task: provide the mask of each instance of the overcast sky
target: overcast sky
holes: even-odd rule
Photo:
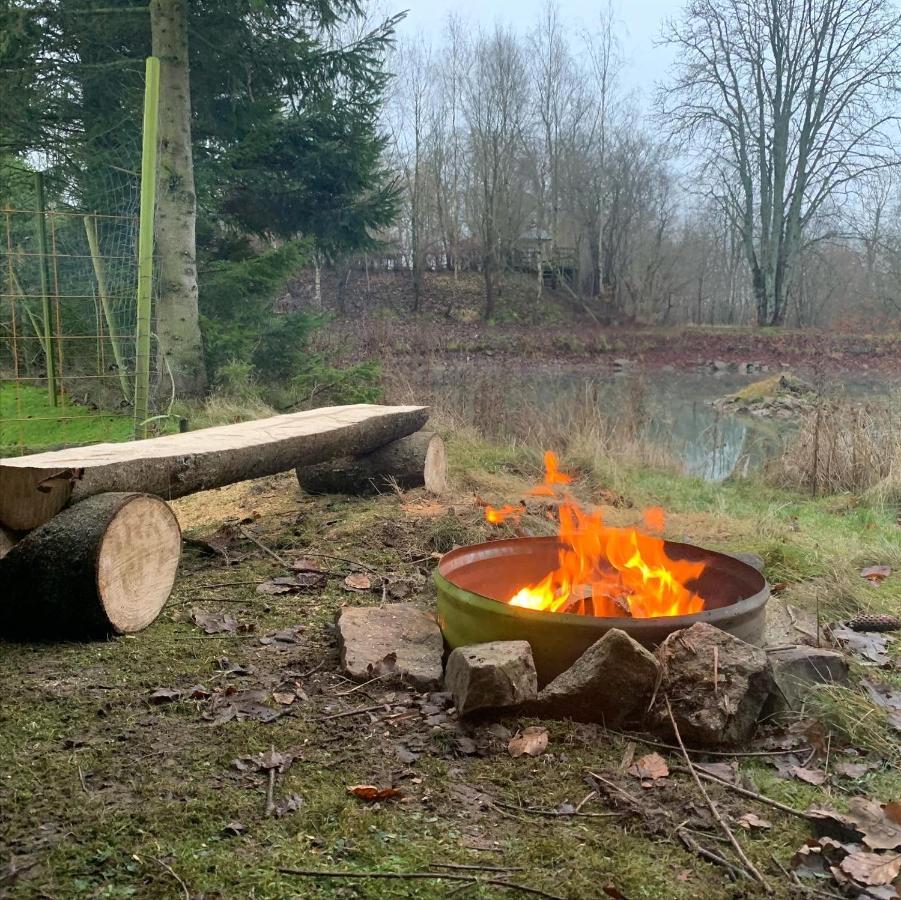
[[[668,48],[654,46],[665,18],[679,14],[682,4],[681,0],[614,0],[614,8],[627,66],[624,78],[630,86],[640,90],[645,100],[651,97],[655,83],[664,77],[672,57]],[[397,6],[392,2],[384,5],[398,9],[409,9],[408,15],[400,33],[408,34],[414,31],[430,33],[439,38],[448,15],[452,13],[483,27],[491,27],[497,22],[512,26],[523,32],[529,31],[540,16],[547,0],[398,0]],[[558,0],[561,18],[576,29],[588,27],[598,20],[599,11],[606,6],[605,0]]]

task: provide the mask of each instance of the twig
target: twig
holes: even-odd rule
[[[462,870],[485,871],[502,873],[505,872],[514,872],[523,871],[522,867],[495,866],[491,865],[470,864],[448,863],[432,863],[433,868],[444,868],[456,870]]]
[[[774,854],[770,854],[773,861],[794,886],[803,892],[815,896],[831,898],[837,898],[837,900],[847,900],[843,895],[819,889],[813,888],[803,884],[795,872],[790,872],[779,860]]]
[[[152,859],[168,872],[178,883],[184,893],[186,900],[191,900],[191,895],[189,890],[183,879],[166,863],[164,861],[153,856],[148,855],[148,858]]]
[[[705,859],[727,869],[734,878],[746,878],[750,880],[750,875],[744,870],[737,867],[726,858],[700,845],[687,831],[683,825],[676,829],[676,833],[688,849]]]
[[[632,794],[606,778],[591,771],[587,771],[590,776],[626,797],[631,803],[637,807],[641,808],[641,802]]]
[[[815,817],[754,791],[742,787],[722,779],[715,775],[702,769],[696,770],[696,774],[703,779],[727,788],[740,795],[757,801],[792,815],[808,820],[814,819]],[[670,766],[671,771],[691,774],[689,769],[678,766]]]
[[[367,564],[346,558],[334,555],[306,550],[300,550],[296,552],[302,553],[305,556],[322,558],[342,562],[368,571],[381,578],[380,572]]]
[[[415,879],[465,881],[471,884],[482,884],[515,890],[553,900],[566,900],[561,897],[536,888],[496,878],[483,878],[450,872],[381,872],[377,871],[359,872],[325,871],[279,868],[278,871],[283,874],[305,877],[364,879]]]
[[[678,726],[673,715],[669,697],[664,696],[669,718],[678,743],[695,783],[711,811],[724,833],[729,839],[740,861],[756,880],[762,884],[769,893],[771,889],[763,876],[749,859],[705,789],[700,779],[688,753],[685,749]]]
[[[86,794],[91,794],[87,787],[84,775],[82,770],[80,764],[77,764],[77,770],[80,782],[82,789]]]
[[[291,565],[283,558],[276,553],[270,548],[265,545],[247,530],[244,526],[239,524],[238,528],[243,535],[249,540],[284,567],[290,570],[292,569]]]
[[[576,806],[575,810],[577,813],[580,812],[586,803],[595,798],[599,796],[597,790],[593,790],[586,795],[580,803]]]
[[[266,817],[273,815],[275,808],[274,793],[277,775],[276,768],[274,767],[268,770],[269,777],[268,784],[265,809],[264,813]]]
[[[750,751],[720,751],[709,749],[697,749],[687,748],[687,752],[707,756],[736,757],[764,757],[793,754],[798,752],[800,748],[776,748],[772,750]],[[606,729],[607,733],[633,740],[652,746],[677,751],[682,750],[678,746],[658,741],[636,734]]]
[[[609,818],[620,817],[624,814],[620,812],[593,813],[581,812],[577,810],[572,812],[563,812],[556,810],[551,810],[536,808],[525,807],[494,800],[494,805],[506,809],[522,813],[554,818],[568,818],[577,817],[600,818]]]
[[[385,679],[389,673],[384,673],[377,676],[350,689],[336,693],[334,696],[339,697],[346,696],[362,689],[373,683]]]
[[[374,705],[321,717],[318,721],[328,721],[340,718],[354,716],[385,709],[392,704],[386,703],[381,703]]]
[[[308,677],[316,672],[324,666],[324,660],[322,660],[313,668],[305,672],[300,674],[299,678],[302,679]]]

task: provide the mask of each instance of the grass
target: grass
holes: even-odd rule
[[[133,436],[134,424],[132,416],[98,410],[73,402],[71,398],[63,398],[59,406],[53,406],[45,389],[8,381],[0,381],[0,456],[17,455],[59,447],[102,442],[115,442],[128,440]]]
[[[650,835],[635,818],[553,820],[491,807],[484,799],[553,809],[585,798],[584,769],[617,772],[629,739],[592,727],[550,722],[549,752],[538,758],[511,759],[483,724],[466,729],[480,750],[464,754],[451,730],[412,719],[361,716],[325,721],[322,715],[391,699],[392,686],[375,684],[341,697],[350,687],[338,674],[332,621],[341,604],[380,604],[381,592],[350,594],[341,586],[346,563],[327,562],[339,574],[312,594],[265,597],[253,585],[282,572],[272,559],[245,542],[232,565],[187,550],[173,597],[162,618],[143,634],[106,643],[29,646],[0,644],[0,859],[20,873],[0,868],[0,892],[12,897],[177,897],[185,893],[227,897],[444,898],[454,886],[437,882],[309,880],[281,874],[279,868],[416,871],[442,863],[520,866],[514,880],[569,898],[594,897],[609,883],[630,898],[712,900],[759,895],[686,852],[666,831]],[[818,597],[824,618],[853,606],[878,610],[897,605],[898,574],[875,587],[857,574],[858,566],[879,561],[901,571],[901,544],[891,512],[851,496],[817,498],[747,481],[714,485],[625,461],[612,462],[575,450],[563,462],[578,471],[577,494],[588,503],[619,491],[625,504],[604,507],[611,524],[637,522],[643,506],[658,502],[668,509],[667,534],[721,549],[757,551],[766,559],[769,580],[790,582],[782,596],[809,610]],[[289,475],[184,498],[174,504],[187,534],[209,533],[226,520],[252,522],[264,543],[290,559],[309,548],[360,562],[407,583],[414,602],[431,605],[430,554],[488,535],[471,496],[494,502],[515,497],[540,473],[540,449],[521,442],[498,445],[467,429],[447,433],[454,494],[442,504],[411,493],[363,499],[302,497]],[[297,701],[293,715],[270,724],[233,720],[214,727],[202,719],[202,700],[153,706],[147,698],[158,687],[221,686],[270,689],[287,679],[303,686],[307,699]],[[887,800],[901,795],[901,775],[887,763],[858,782],[839,780],[821,787],[778,779],[764,762],[742,759],[741,775],[765,794],[798,807],[841,804],[856,792]],[[720,809],[736,818],[751,809],[774,823],[767,833],[738,835],[755,864],[767,871],[780,898],[792,891],[773,867],[772,854],[785,864],[810,833],[801,821],[710,787]],[[818,696],[815,710],[833,730],[833,754],[846,739],[891,761],[889,735],[863,694],[851,687],[848,694]],[[276,785],[279,798],[296,791],[304,800],[300,809],[279,819],[264,816],[266,777],[235,770],[233,759],[273,748],[294,753],[297,759]],[[252,633],[205,635],[189,621],[193,606],[227,612],[256,627]],[[701,802],[682,776],[641,795],[679,814]],[[406,795],[401,801],[368,807],[347,794],[348,784],[396,784]],[[300,623],[305,627],[298,645],[261,645],[259,635]],[[396,757],[398,744],[421,740],[422,756],[411,764]],[[495,898],[512,894],[483,884],[460,892],[465,897]],[[248,677],[223,676],[223,658],[252,670]],[[585,811],[607,812],[608,804],[595,801]],[[234,836],[224,830],[235,821],[245,830]],[[533,722],[507,720],[509,730]]]

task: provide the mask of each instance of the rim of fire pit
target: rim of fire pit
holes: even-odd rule
[[[721,595],[741,591],[741,596],[733,600],[723,596],[712,599],[703,589],[703,575],[698,591],[706,602],[717,602],[717,607],[689,615],[640,619],[625,617],[604,617],[542,611],[513,606],[455,583],[452,579],[455,573],[467,567],[490,565],[492,560],[510,560],[516,556],[554,554],[561,543],[555,536],[508,539],[456,548],[443,556],[432,575],[438,590],[439,623],[449,648],[498,640],[527,640],[532,647],[540,683],[546,683],[570,666],[589,646],[611,629],[620,628],[646,647],[653,648],[673,632],[702,621],[720,628],[749,643],[761,642],[765,621],[765,606],[771,590],[762,574],[753,567],[732,556],[685,543],[665,541],[667,555],[674,558],[707,562],[710,582]]]

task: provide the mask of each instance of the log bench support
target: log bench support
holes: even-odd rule
[[[446,471],[443,441],[435,434],[419,431],[428,419],[427,407],[385,407],[360,404],[309,411],[123,444],[106,444],[0,460],[0,639],[90,639],[140,631],[156,619],[172,591],[180,556],[181,536],[176,516],[165,501],[210,488],[296,469],[302,485],[307,474],[324,465],[317,483],[352,494],[394,483],[403,488],[423,485],[436,492],[444,491]],[[345,459],[346,467],[330,464],[337,456]]]

